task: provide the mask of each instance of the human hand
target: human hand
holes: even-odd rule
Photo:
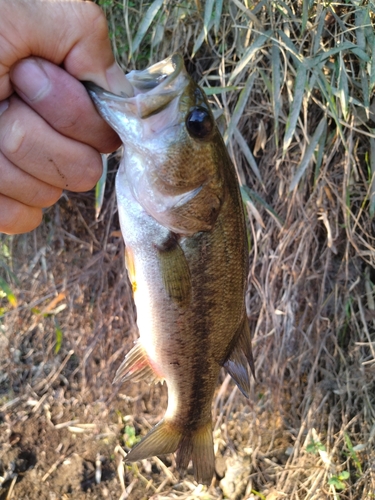
[[[120,142],[117,136],[99,116],[83,86],[78,80],[90,80],[116,93],[129,91],[129,86],[122,72],[114,62],[107,33],[106,21],[99,7],[90,2],[73,1],[13,0],[0,0],[0,31],[2,39],[0,57],[0,232],[11,234],[25,232],[35,228],[41,221],[43,208],[51,205],[60,197],[62,190],[83,191],[90,189],[101,175],[101,160],[99,152],[110,152],[117,148]]]

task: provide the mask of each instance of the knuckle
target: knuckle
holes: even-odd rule
[[[59,131],[63,132],[67,136],[75,134],[77,128],[79,128],[81,123],[80,121],[80,117],[77,112],[77,108],[73,108],[72,105],[71,114],[67,115],[62,115],[57,117],[54,125]]]
[[[60,198],[62,193],[62,189],[54,186],[49,185],[44,188],[37,191],[35,191],[28,201],[28,205],[39,208],[44,208],[49,207],[56,203]]]
[[[39,226],[43,218],[42,210],[25,206],[20,203],[11,203],[11,206],[6,210],[2,212],[2,216],[0,224],[0,232],[10,235],[13,234],[21,234],[32,230]]]
[[[100,178],[102,173],[102,161],[99,153],[94,152],[87,160],[84,165],[80,166],[80,173],[75,180],[74,185],[69,189],[76,191],[85,191],[89,190],[93,188]]]
[[[54,187],[50,189],[48,194],[43,202],[43,208],[49,207],[55,204],[60,198],[63,190],[59,188],[54,188]]]
[[[122,144],[120,139],[118,135],[111,129],[105,129],[105,134],[101,134],[103,135],[102,143],[99,145],[101,146],[99,150],[104,153],[111,153],[119,148]]]

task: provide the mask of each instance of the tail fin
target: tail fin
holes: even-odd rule
[[[176,459],[177,468],[181,471],[186,469],[191,458],[193,462],[194,477],[197,482],[208,485],[211,483],[215,468],[215,458],[213,445],[212,426],[211,421],[209,423],[193,432],[190,436],[183,436],[178,447]]]
[[[212,429],[211,422],[196,430],[187,435],[183,434],[177,430],[168,421],[162,420],[152,429],[140,443],[133,447],[126,457],[126,461],[135,461],[140,460],[154,456],[170,453],[177,451],[176,463],[180,472],[183,472],[188,466],[190,460],[192,459],[195,480],[199,483],[210,485],[214,473],[215,459],[213,447]]]

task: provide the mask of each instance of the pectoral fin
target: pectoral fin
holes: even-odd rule
[[[113,383],[124,382],[130,380],[135,382],[143,380],[147,381],[149,383],[156,383],[164,380],[161,376],[155,372],[151,365],[147,354],[138,340],[133,348],[129,352],[120,366],[117,371]]]
[[[137,289],[136,276],[135,272],[134,257],[132,252],[130,248],[126,246],[125,251],[125,264],[128,274],[130,282],[132,287],[133,293],[135,293]]]
[[[252,355],[250,329],[246,315],[238,335],[237,336],[237,341],[232,351],[223,366],[232,377],[243,394],[248,398],[250,390],[250,383],[248,367],[250,367],[255,379],[255,374],[253,357]]]
[[[157,247],[161,272],[164,286],[166,291],[171,298],[173,300],[181,306],[188,304],[191,296],[191,283],[190,272],[187,260],[184,253],[179,244],[176,237],[171,232],[171,237],[163,245]]]

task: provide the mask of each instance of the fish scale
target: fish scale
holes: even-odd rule
[[[140,337],[118,370],[115,381],[144,380],[151,382],[165,380],[168,388],[168,406],[164,417],[128,454],[125,460],[134,461],[161,454],[177,452],[176,465],[183,472],[192,459],[195,481],[209,485],[214,473],[214,460],[211,407],[219,372],[223,365],[247,397],[250,384],[248,367],[253,368],[249,328],[244,300],[248,271],[248,252],[244,213],[236,174],[204,94],[188,75],[180,55],[175,55],[143,71],[133,71],[127,76],[134,89],[134,96],[117,96],[90,83],[86,86],[99,112],[118,133],[124,144],[124,153],[116,179],[116,189],[121,228],[126,247],[126,263],[137,309],[137,321]]]

